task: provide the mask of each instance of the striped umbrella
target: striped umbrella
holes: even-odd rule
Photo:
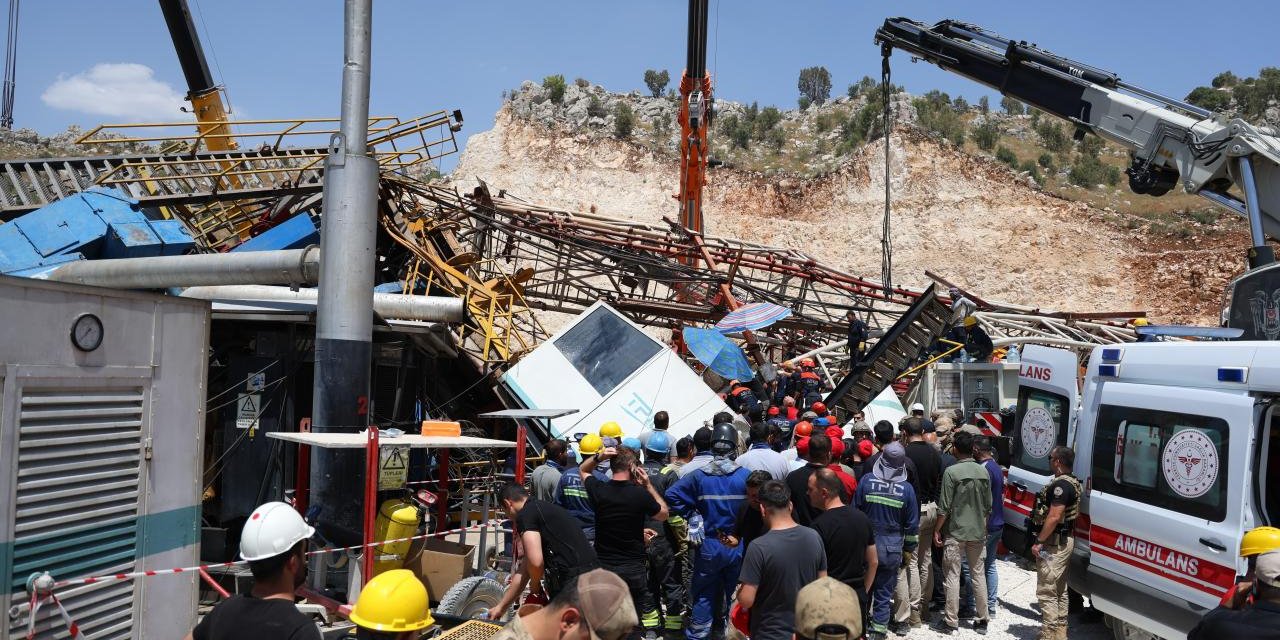
[[[744,305],[729,313],[716,323],[715,328],[723,334],[737,333],[747,330],[758,330],[769,326],[791,315],[791,310],[776,304],[765,302],[758,302]]]

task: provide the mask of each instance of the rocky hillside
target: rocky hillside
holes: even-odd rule
[[[1148,309],[1161,321],[1215,323],[1225,283],[1243,267],[1244,225],[1232,218],[1176,216],[1177,228],[1158,228],[1165,222],[1049,191],[1027,173],[918,127],[911,97],[898,93],[899,126],[891,140],[895,278],[900,285],[925,286],[927,268],[987,298],[1072,312]],[[653,221],[673,213],[678,169],[673,159],[675,104],[670,99],[611,94],[596,86],[569,84],[560,103],[552,102],[542,88],[527,82],[498,113],[492,130],[472,136],[451,179],[468,188],[477,177],[521,197],[554,206]],[[824,109],[859,108],[855,97],[844,102],[802,112],[781,112],[777,124],[785,134],[780,150],[757,152],[790,163],[809,146],[804,172],[777,167],[761,169],[742,159],[712,172],[706,194],[708,232],[802,249],[854,274],[879,277],[884,165],[882,139],[849,146],[843,153],[815,154],[817,119]],[[615,113],[624,101],[636,117],[631,135],[618,139]],[[1136,196],[1094,186],[1089,193],[1132,202]],[[720,103],[718,118],[745,113],[750,107]],[[1016,129],[1000,136],[1016,141]]]

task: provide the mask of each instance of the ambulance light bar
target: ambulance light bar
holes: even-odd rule
[[[1104,348],[1102,351],[1102,363],[1116,364],[1121,361],[1123,354],[1123,348]]]
[[[1222,367],[1217,369],[1217,378],[1219,382],[1246,383],[1248,372],[1248,367]]]
[[[1109,377],[1114,378],[1119,376],[1119,364],[1101,364],[1098,368],[1098,377]]]

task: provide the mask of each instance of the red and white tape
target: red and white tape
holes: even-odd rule
[[[195,566],[141,571],[70,579],[56,581],[51,588],[55,589],[74,586],[158,576],[197,572],[217,568],[224,568],[247,564],[245,560],[231,562],[204,564]],[[482,524],[440,532],[380,541],[346,547],[317,549],[309,552],[309,556],[360,549],[388,544],[440,537],[487,528],[492,531],[510,533],[511,529],[505,529],[497,526],[498,521],[491,521],[490,523]]]
[[[83,640],[83,636],[74,620],[70,616],[52,590],[55,584],[49,574],[45,573],[33,579],[27,587],[31,592],[26,640],[34,640],[36,636],[36,623],[39,611],[44,602],[49,601],[56,607],[65,624],[67,632],[72,640]]]

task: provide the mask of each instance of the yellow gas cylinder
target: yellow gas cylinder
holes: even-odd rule
[[[419,522],[418,509],[415,505],[399,499],[389,499],[380,504],[376,525],[376,539],[381,541],[396,540],[416,535]],[[377,575],[385,571],[402,568],[403,561],[411,546],[411,540],[380,544],[374,547],[375,559],[373,575]]]

